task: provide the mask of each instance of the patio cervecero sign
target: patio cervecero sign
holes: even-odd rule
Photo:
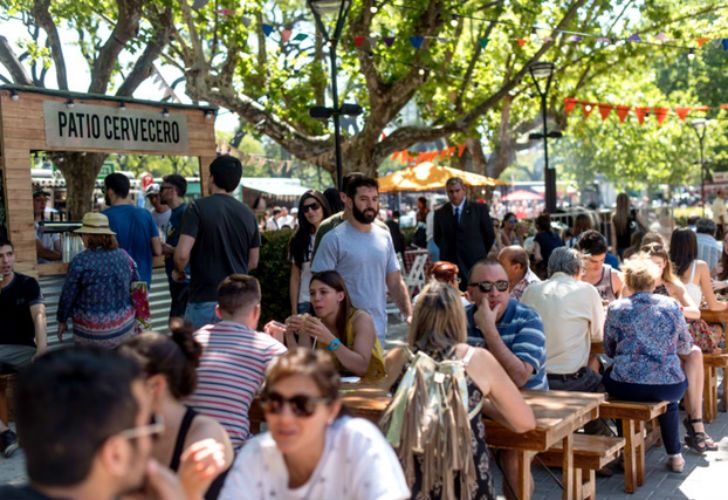
[[[115,107],[76,104],[69,108],[65,103],[46,100],[43,104],[46,138],[46,142],[49,147],[71,147],[75,149],[90,148],[116,150],[160,151],[172,153],[186,153],[188,148],[188,134],[186,115],[171,113],[166,117],[160,112],[154,112]]]

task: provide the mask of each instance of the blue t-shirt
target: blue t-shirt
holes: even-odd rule
[[[187,207],[187,203],[183,203],[176,208],[172,209],[167,228],[166,237],[166,243],[173,247],[177,246],[181,233],[182,217]],[[165,258],[165,268],[167,276],[171,281],[171,274],[174,267],[173,257],[169,257]],[[185,269],[185,273],[188,277],[190,274],[190,269],[189,262]],[[189,279],[185,279],[184,283],[189,283]]]
[[[115,205],[101,212],[108,217],[111,230],[115,232],[119,246],[125,250],[133,258],[137,265],[140,279],[147,282],[148,286],[151,286],[152,265],[152,257],[151,238],[159,236],[158,229],[149,211],[129,205]]]
[[[545,347],[545,338],[542,320],[535,310],[511,298],[503,315],[496,325],[497,330],[506,346],[521,360],[533,366],[534,372],[522,389],[543,390],[549,390],[545,369],[546,354]],[[468,322],[468,334],[467,343],[474,346],[487,348],[484,337],[475,324],[474,317],[476,304],[466,305],[466,314]]]

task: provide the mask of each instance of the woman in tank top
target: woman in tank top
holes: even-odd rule
[[[198,414],[191,408],[183,404],[182,400],[194,392],[197,382],[197,368],[202,350],[201,345],[194,340],[190,328],[173,329],[171,337],[153,332],[144,333],[125,342],[119,348],[121,354],[137,360],[145,373],[147,386],[151,388],[154,410],[163,420],[166,429],[153,444],[152,455],[159,463],[166,464],[178,475],[189,498],[216,499],[224,482],[225,475],[233,460],[233,450],[226,432],[218,422],[208,417]]]
[[[706,434],[702,418],[704,373],[702,350],[694,344],[689,355],[680,356],[688,382],[688,386],[684,399],[687,416],[683,423],[687,431],[686,444],[698,452],[718,450],[718,445]],[[650,257],[653,262],[658,265],[661,271],[661,276],[657,281],[654,293],[669,296],[678,301],[691,331],[695,329],[694,323],[701,322],[699,309],[683,283],[673,274],[672,267],[667,250],[659,242],[642,247],[641,251]]]

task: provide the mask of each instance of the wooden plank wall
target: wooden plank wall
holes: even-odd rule
[[[9,91],[0,91],[0,166],[3,175],[9,235],[15,246],[16,254],[16,271],[38,276],[38,272],[32,202],[31,151],[48,151],[52,150],[81,151],[73,148],[49,148],[46,144],[43,114],[43,102],[48,101],[66,102],[65,97],[18,91],[19,100],[12,100]],[[170,108],[170,113],[187,115],[188,150],[179,154],[199,157],[201,186],[205,195],[209,171],[208,166],[217,154],[214,133],[214,118],[206,118],[203,110]],[[121,153],[148,155],[156,154],[165,155],[165,151],[109,150],[88,148],[86,152]],[[118,102],[75,98],[77,103],[118,107]],[[160,112],[164,105],[155,106],[128,103],[126,108]]]

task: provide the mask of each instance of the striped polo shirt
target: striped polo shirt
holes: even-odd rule
[[[504,343],[514,355],[534,368],[534,372],[522,388],[534,390],[548,390],[548,383],[545,370],[546,355],[544,330],[542,320],[535,310],[511,298],[501,319],[497,322],[496,327]],[[475,303],[466,307],[466,314],[468,322],[468,336],[467,341],[470,345],[487,348],[484,338],[480,330],[475,326],[474,315],[476,308]]]
[[[264,379],[266,367],[273,358],[286,352],[285,346],[267,334],[254,331],[243,325],[228,321],[223,321],[216,324],[207,325],[194,333],[194,337],[203,347],[203,352],[198,369],[198,382],[196,391],[188,400],[189,404],[200,413],[215,419],[226,429],[234,449],[239,449],[250,436],[248,414],[250,405]]]

